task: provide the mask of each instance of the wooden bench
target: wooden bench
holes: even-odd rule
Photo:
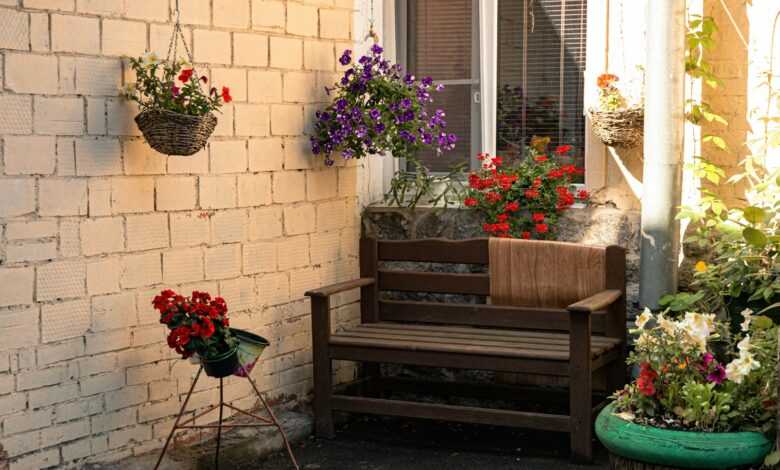
[[[394,300],[380,291],[490,296],[490,276],[486,273],[423,272],[387,268],[388,262],[424,262],[487,265],[489,261],[488,238],[457,241],[437,239],[399,241],[380,241],[365,237],[360,244],[360,279],[309,291],[312,313],[315,430],[318,436],[332,437],[334,432],[332,414],[334,410],[522,427],[570,433],[572,457],[574,461],[590,461],[592,457],[592,419],[599,409],[592,401],[594,377],[598,377],[609,392],[621,387],[625,383],[626,325],[625,286],[625,250],[613,245],[595,251],[598,259],[584,271],[582,266],[544,265],[545,275],[575,270],[577,276],[593,276],[603,288],[587,297],[559,308],[406,300]],[[369,378],[379,373],[379,363],[497,371],[532,375],[535,379],[567,380],[569,385],[569,415],[429,403],[333,393],[332,360],[356,361],[364,364],[364,371]],[[334,294],[356,288],[361,288],[361,324],[331,333],[330,298]],[[572,277],[570,273],[560,278],[564,281]]]

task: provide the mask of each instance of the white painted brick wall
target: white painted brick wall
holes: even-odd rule
[[[357,166],[327,168],[309,154],[307,132],[314,111],[328,101],[321,88],[337,80],[336,58],[350,43],[353,2],[278,0],[188,0],[182,3],[181,20],[199,72],[217,86],[229,86],[235,102],[223,107],[211,145],[192,157],[165,157],[147,147],[133,119],[139,108],[118,95],[132,75],[122,55],[139,55],[150,49],[165,55],[172,27],[167,0],[0,0],[0,229],[0,327],[6,334],[0,349],[0,372],[0,393],[3,446],[11,455],[11,469],[63,466],[80,469],[86,459],[101,461],[158,449],[192,377],[193,366],[177,359],[164,342],[166,332],[150,303],[154,295],[168,286],[185,293],[198,288],[226,298],[236,324],[275,339],[257,381],[273,396],[294,393],[304,396],[312,384],[308,304],[300,300],[304,290],[355,273],[358,230],[352,216],[359,192]],[[227,399],[250,406],[248,383],[232,380],[227,387]],[[193,398],[193,407],[204,407],[218,398],[205,381]]]

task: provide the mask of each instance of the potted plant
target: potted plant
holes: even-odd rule
[[[227,315],[228,308],[223,298],[219,297],[212,298],[208,293],[193,291],[191,297],[182,296],[171,290],[164,290],[152,300],[154,308],[160,312],[160,323],[165,324],[170,331],[167,340],[169,346],[186,359],[194,357],[201,362],[207,375],[218,378],[232,375],[239,368],[238,349],[238,341],[231,332]]]
[[[446,126],[445,113],[440,109],[431,112],[426,108],[427,104],[433,102],[432,91],[442,91],[443,85],[435,85],[430,77],[419,79],[410,74],[404,74],[400,65],[391,63],[382,57],[383,49],[374,43],[369,54],[361,56],[354,64],[351,50],[345,50],[339,61],[342,66],[349,66],[340,81],[326,91],[334,96],[334,102],[323,110],[317,112],[314,132],[310,140],[313,154],[323,156],[327,165],[333,165],[333,155],[339,152],[344,159],[361,158],[374,154],[389,152],[396,157],[414,160],[416,152],[423,149],[433,149],[438,153],[453,149],[457,139],[455,135],[445,131]]]
[[[613,469],[648,469],[663,468],[724,469],[760,464],[772,448],[771,442],[764,434],[773,431],[777,407],[777,326],[767,317],[754,315],[750,310],[744,311],[739,331],[732,333],[728,325],[715,320],[715,315],[689,312],[677,319],[671,318],[668,311],[654,315],[647,310],[637,318],[635,350],[629,357],[628,363],[639,367],[639,378],[614,395],[614,402],[601,411],[596,422],[596,434],[611,454]]]
[[[135,118],[136,123],[150,146],[162,154],[190,156],[204,148],[217,123],[217,119],[213,112],[219,110],[223,103],[232,102],[229,87],[223,87],[219,90],[214,86],[208,89],[209,81],[205,75],[198,75],[193,67],[180,60],[162,61],[153,53],[147,53],[142,57],[129,59],[130,65],[136,76],[136,82],[128,84],[123,91],[128,100],[138,103],[141,111]]]
[[[589,196],[586,190],[572,191],[572,178],[582,173],[582,169],[566,162],[572,147],[565,144],[548,153],[549,137],[534,137],[526,151],[525,158],[505,161],[502,157],[491,157],[485,154],[478,155],[482,163],[480,170],[471,173],[469,177],[469,187],[463,200],[464,206],[473,208],[481,213],[484,219],[483,231],[491,236],[531,239],[555,239],[559,215],[578,201],[585,202]]]
[[[599,108],[590,110],[591,123],[593,131],[605,145],[617,147],[632,148],[641,144],[643,140],[644,110],[642,105],[630,105],[616,84],[620,78],[614,74],[604,73],[598,77],[597,84],[599,91]]]

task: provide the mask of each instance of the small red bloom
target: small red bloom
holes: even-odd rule
[[[536,223],[540,223],[544,222],[545,218],[545,214],[543,213],[533,213],[532,216],[532,221]]]
[[[473,207],[477,205],[477,201],[476,199],[472,197],[469,197],[464,199],[464,205],[468,207]]]
[[[225,103],[230,103],[232,100],[232,96],[230,95],[230,91],[228,87],[222,87],[222,92],[221,96]]]
[[[522,238],[525,239],[530,239],[531,237],[531,233],[528,231],[523,231],[521,235]]]
[[[208,82],[208,78],[204,75],[205,76],[201,76],[200,79],[204,84],[207,84]]]
[[[636,382],[639,390],[644,396],[653,396],[655,393],[654,381],[658,378],[658,374],[653,370],[649,363],[644,362],[640,366],[640,375]]]
[[[535,225],[535,231],[539,233],[544,233],[548,232],[548,225],[543,223],[539,223]]]
[[[497,219],[498,222],[506,222],[508,219],[508,214],[504,213],[497,215],[496,219]]]
[[[511,201],[513,202],[508,202],[505,206],[504,210],[507,212],[515,212],[519,210],[520,206],[519,202],[515,201]]]
[[[539,197],[539,192],[533,189],[527,189],[524,194],[527,199],[534,199],[538,197]]]
[[[503,161],[502,157],[498,156],[497,156],[492,159],[494,166],[499,167],[502,165]]]
[[[191,69],[183,69],[178,77],[179,80],[184,83],[189,82],[192,76],[193,76],[194,70],[194,69],[189,68]]]
[[[588,191],[584,189],[580,189],[577,193],[577,198],[581,200],[584,200],[588,198],[589,197],[589,193]]]
[[[488,201],[492,203],[493,203],[497,202],[501,200],[503,196],[499,193],[495,192],[488,192],[485,196]]]
[[[548,161],[550,159],[545,155],[540,155],[535,157],[535,161],[540,162],[540,163]]]
[[[559,155],[562,155],[567,153],[572,149],[572,145],[561,145],[556,148],[555,153]]]

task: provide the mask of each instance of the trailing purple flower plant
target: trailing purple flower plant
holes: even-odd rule
[[[443,84],[435,85],[430,76],[419,80],[410,74],[404,74],[400,65],[391,63],[382,57],[383,48],[375,44],[368,55],[362,56],[354,63],[351,50],[345,50],[338,62],[344,66],[351,65],[334,88],[326,88],[326,93],[335,95],[333,103],[323,110],[317,112],[314,135],[310,138],[312,151],[316,155],[323,155],[327,165],[333,164],[333,154],[340,152],[344,159],[364,157],[373,154],[388,152],[397,157],[412,158],[417,151],[426,148],[432,148],[439,154],[453,149],[457,140],[456,135],[446,132],[445,112],[437,108],[432,114],[427,111],[426,106],[434,101],[431,92],[443,90]]]

